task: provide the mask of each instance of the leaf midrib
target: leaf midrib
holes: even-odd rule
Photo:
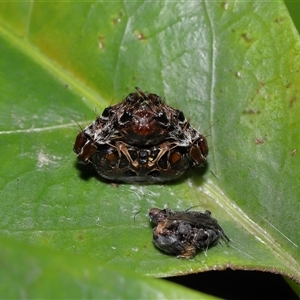
[[[215,201],[219,206],[224,208],[226,212],[238,225],[242,225],[246,231],[253,235],[256,240],[260,240],[274,255],[279,261],[284,262],[285,267],[291,271],[290,277],[292,273],[293,274],[300,278],[300,264],[284,249],[280,245],[267,231],[259,226],[239,207],[234,204],[216,185],[213,181],[208,179],[204,181],[201,187],[201,191],[207,195]]]

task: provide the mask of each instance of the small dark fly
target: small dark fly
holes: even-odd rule
[[[159,249],[167,253],[175,255],[178,257],[187,258],[191,258],[195,256],[198,251],[207,249],[219,243],[221,239],[227,243],[230,241],[223,230],[218,223],[217,220],[211,217],[211,212],[207,210],[203,213],[196,211],[172,211],[168,208],[163,209],[153,208],[149,212],[149,218],[151,223],[154,227],[153,232],[153,242]]]

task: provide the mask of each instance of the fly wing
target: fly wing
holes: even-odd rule
[[[199,230],[200,228],[207,229],[211,229],[218,233],[223,240],[227,242],[231,241],[230,240],[226,235],[225,233],[221,227],[218,223],[216,219],[212,218],[209,212],[207,213],[201,213],[196,211],[192,211],[174,212],[174,211],[170,213],[170,215],[166,218],[166,222],[165,225],[167,228],[171,227],[180,222],[184,222],[190,224],[190,225],[198,228]]]
[[[204,213],[189,211],[185,211],[183,212],[174,212],[169,216],[167,218],[167,224],[171,224],[170,225],[176,221],[179,222],[179,221],[183,221],[194,226],[206,228],[219,229],[220,227],[217,222],[217,220],[213,218],[209,215]]]

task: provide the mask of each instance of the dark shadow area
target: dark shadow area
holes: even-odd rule
[[[203,177],[203,176],[207,171],[208,173],[208,163],[207,161],[204,165],[198,168],[196,168],[192,166],[191,165],[183,175],[176,179],[165,183],[166,184],[169,186],[177,186],[177,185],[187,181],[187,180],[191,180],[193,184],[197,185],[198,186],[202,184],[204,180]],[[173,208],[171,207],[170,207],[171,209]]]
[[[101,182],[108,184],[111,183],[109,180],[107,180],[99,175],[98,174],[96,170],[91,163],[87,164],[81,163],[77,161],[76,161],[74,165],[77,170],[79,171],[78,174],[78,175],[82,180],[87,181],[91,179],[91,178],[95,178]]]
[[[166,278],[164,279],[184,286],[207,294],[229,300],[243,300],[276,299],[295,300],[299,299],[281,275],[269,273],[270,272],[248,271],[241,271],[228,269],[224,271],[213,271],[175,277]]]
[[[206,171],[207,173],[208,165],[206,162],[203,166],[199,168],[195,168],[191,166],[182,176],[173,180],[165,182],[149,182],[151,183],[143,182],[132,182],[114,181],[106,179],[98,174],[92,163],[86,164],[82,163],[78,161],[75,161],[74,166],[78,171],[78,176],[83,180],[87,181],[91,179],[91,178],[95,178],[101,182],[106,183],[111,183],[120,184],[153,185],[158,184],[162,185],[166,184],[171,186],[173,185],[177,185],[184,182],[190,178],[194,184],[200,185],[203,181],[203,176]]]

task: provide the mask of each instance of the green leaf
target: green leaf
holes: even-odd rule
[[[76,253],[111,265],[133,270],[141,274],[159,277],[230,267],[234,269],[255,269],[282,273],[300,282],[299,250],[300,236],[299,230],[300,192],[298,168],[300,162],[299,109],[299,36],[282,2],[208,2],[135,2],[118,2],[45,3],[39,2],[1,3],[0,8],[0,92],[0,138],[2,165],[0,172],[1,206],[1,234],[23,241]],[[78,129],[75,121],[85,126],[95,118],[94,107],[98,113],[107,105],[118,102],[136,87],[164,96],[167,103],[184,111],[196,128],[207,134],[210,151],[207,170],[190,170],[180,181],[163,185],[137,185],[121,184],[116,187],[94,176],[88,176],[78,167],[72,148]],[[172,209],[183,210],[197,204],[199,210],[209,209],[232,241],[229,245],[219,245],[191,260],[182,260],[162,254],[152,245],[152,232],[146,215],[151,207],[163,207],[166,203]]]
[[[22,298],[31,299],[117,299],[122,295],[122,299],[215,299],[216,298],[187,289],[175,284],[168,283],[161,280],[143,277],[127,270],[125,271],[118,268],[109,267],[104,264],[100,265],[97,261],[60,252],[49,251],[44,248],[21,245],[8,239],[0,238],[1,242],[0,251],[0,257],[1,269],[0,273],[1,283],[0,289],[2,298],[9,299],[18,299]],[[21,251],[18,249],[22,247]]]

